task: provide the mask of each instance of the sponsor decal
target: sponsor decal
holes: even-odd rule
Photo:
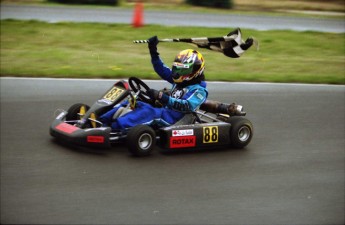
[[[87,136],[87,142],[92,143],[104,143],[104,137],[102,136]]]
[[[185,130],[172,130],[172,136],[190,136],[194,135],[194,130],[192,129],[187,129]]]
[[[100,103],[102,103],[103,102],[108,105],[113,104],[111,103],[114,103],[109,100],[105,99],[101,99],[97,101]]]
[[[56,129],[66,133],[69,134],[70,134],[76,131],[77,130],[79,130],[79,128],[66,123],[61,123],[55,127]]]
[[[203,94],[198,93],[197,96],[200,100],[203,100],[205,98],[201,95]]]
[[[179,137],[171,137],[170,140],[170,148],[180,148],[195,147],[196,145],[196,136],[183,136]]]
[[[186,91],[185,89],[179,89],[177,88],[173,90],[171,94],[171,97],[178,99],[181,99]]]

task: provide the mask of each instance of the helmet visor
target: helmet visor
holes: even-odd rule
[[[182,76],[187,76],[193,73],[193,63],[189,63],[184,64],[182,63],[174,62],[172,68],[172,74],[175,79],[177,79]]]

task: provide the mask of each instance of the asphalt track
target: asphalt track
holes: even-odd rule
[[[226,102],[237,102],[243,104],[255,128],[255,135],[249,146],[243,150],[222,149],[210,151],[183,152],[164,154],[157,149],[151,157],[135,158],[129,156],[124,144],[103,152],[87,151],[58,144],[50,136],[48,131],[56,108],[67,108],[78,101],[91,104],[114,82],[110,80],[23,79],[19,78],[1,78],[1,224],[344,224],[344,153],[345,139],[344,119],[345,86],[288,84],[244,83],[209,83],[210,98]],[[164,83],[150,80],[149,85],[154,88],[164,87]]]
[[[297,17],[275,16],[253,15],[229,14],[178,12],[172,11],[144,10],[144,24],[156,24],[172,26],[189,26],[212,27],[223,27],[228,29],[237,27],[254,29],[259,30],[284,30],[311,31],[345,33],[345,20],[341,18],[309,18]],[[1,4],[1,19],[8,19],[41,20],[51,22],[71,21],[76,22],[90,22],[113,23],[121,23],[128,24],[132,23],[133,9],[113,8],[69,7],[64,6],[58,7],[41,6],[11,5]]]

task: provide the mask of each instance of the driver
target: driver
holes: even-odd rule
[[[147,94],[157,103],[163,107],[156,107],[142,101],[138,101],[134,110],[124,115],[113,120],[113,116],[122,105],[118,105],[100,117],[100,121],[110,126],[114,130],[129,128],[140,124],[144,124],[152,126],[162,127],[172,125],[182,118],[185,114],[196,110],[205,102],[208,95],[204,74],[205,62],[203,57],[200,52],[190,49],[183,50],[176,56],[171,69],[163,63],[157,50],[158,38],[155,36],[150,38],[148,46],[151,57],[151,62],[156,73],[163,79],[172,84],[172,88],[169,92],[150,89]]]

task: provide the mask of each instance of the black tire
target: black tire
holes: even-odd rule
[[[88,105],[80,103],[77,103],[73,105],[68,109],[67,113],[68,112],[66,116],[66,120],[68,121],[73,120],[78,120],[80,119],[80,115],[79,115],[81,107],[85,107],[85,113],[90,107]]]
[[[238,148],[243,148],[249,144],[253,136],[253,127],[251,122],[247,119],[242,117],[236,116],[235,117],[231,117],[227,120],[231,125],[230,135],[231,147]]]
[[[156,138],[155,131],[150,127],[146,125],[139,125],[130,129],[130,130],[127,135],[127,146],[129,151],[132,155],[140,157],[142,156],[146,156],[150,155],[156,143]]]

